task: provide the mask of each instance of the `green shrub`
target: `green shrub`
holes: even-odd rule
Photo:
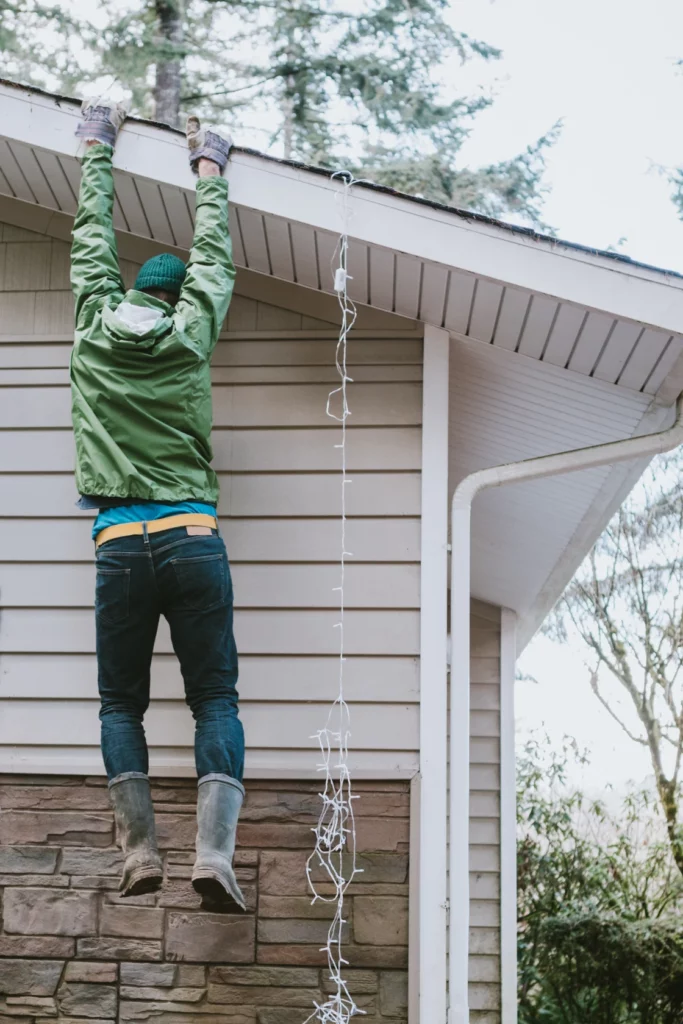
[[[647,792],[631,792],[616,813],[566,787],[566,769],[571,750],[567,745],[559,758],[549,755],[547,747],[534,742],[526,747],[518,764],[518,932],[520,1024],[683,1024],[683,887],[664,836],[656,803]]]

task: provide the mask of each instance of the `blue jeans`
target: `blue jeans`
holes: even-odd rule
[[[169,624],[174,651],[178,657],[185,686],[185,698],[195,720],[195,759],[198,778],[215,772],[242,780],[245,736],[238,715],[238,660],[233,631],[233,590],[225,544],[219,534],[193,536],[183,527],[144,536],[133,536],[107,541],[97,549],[96,623],[102,754],[109,779],[129,771],[148,774],[149,763],[143,721],[150,699],[150,666],[160,615],[164,615]]]

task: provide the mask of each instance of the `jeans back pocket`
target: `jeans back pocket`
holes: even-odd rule
[[[98,564],[96,580],[96,616],[111,624],[117,624],[125,621],[129,617],[130,597],[130,568],[116,568],[102,566]]]
[[[228,596],[228,580],[227,559],[223,552],[209,555],[190,557],[181,557],[173,559],[172,564],[178,587],[178,604],[188,610],[201,611],[208,611],[225,604]]]

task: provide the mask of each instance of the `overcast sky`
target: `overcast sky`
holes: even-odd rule
[[[486,66],[478,62],[454,71],[454,77],[474,86],[498,81],[496,104],[478,118],[465,155],[473,165],[512,156],[562,118],[564,130],[548,161],[548,183],[552,189],[545,210],[546,220],[568,239],[605,248],[627,238],[622,251],[640,260],[683,271],[683,226],[672,209],[667,182],[652,169],[654,165],[683,166],[683,70],[674,66],[677,59],[683,59],[683,4],[678,0],[505,0],[451,0],[455,26],[504,50],[504,58]]]
[[[472,86],[498,82],[499,97],[493,107],[479,117],[465,156],[474,165],[513,156],[561,118],[565,122],[562,136],[549,157],[547,179],[551,189],[544,215],[563,238],[605,248],[625,238],[623,251],[634,258],[683,272],[683,226],[670,202],[668,183],[652,169],[654,165],[683,166],[683,75],[674,62],[683,56],[683,2],[674,0],[544,0],[452,0],[454,25],[504,50],[504,60],[454,70],[455,79]],[[651,773],[647,754],[628,740],[590,692],[580,646],[561,649],[544,637],[534,640],[519,665],[539,681],[517,683],[518,737],[545,726],[556,743],[567,732],[591,751],[592,764],[581,780],[590,788],[598,789],[608,780],[620,789],[630,778],[640,782]]]

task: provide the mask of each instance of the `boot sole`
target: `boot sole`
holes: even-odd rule
[[[134,873],[126,886],[119,892],[122,898],[142,895],[156,892],[160,890],[162,883],[162,877],[161,873],[142,870]]]
[[[216,875],[206,873],[192,878],[193,889],[202,897],[202,907],[220,913],[246,912],[245,906],[238,902],[232,894],[223,884]]]

